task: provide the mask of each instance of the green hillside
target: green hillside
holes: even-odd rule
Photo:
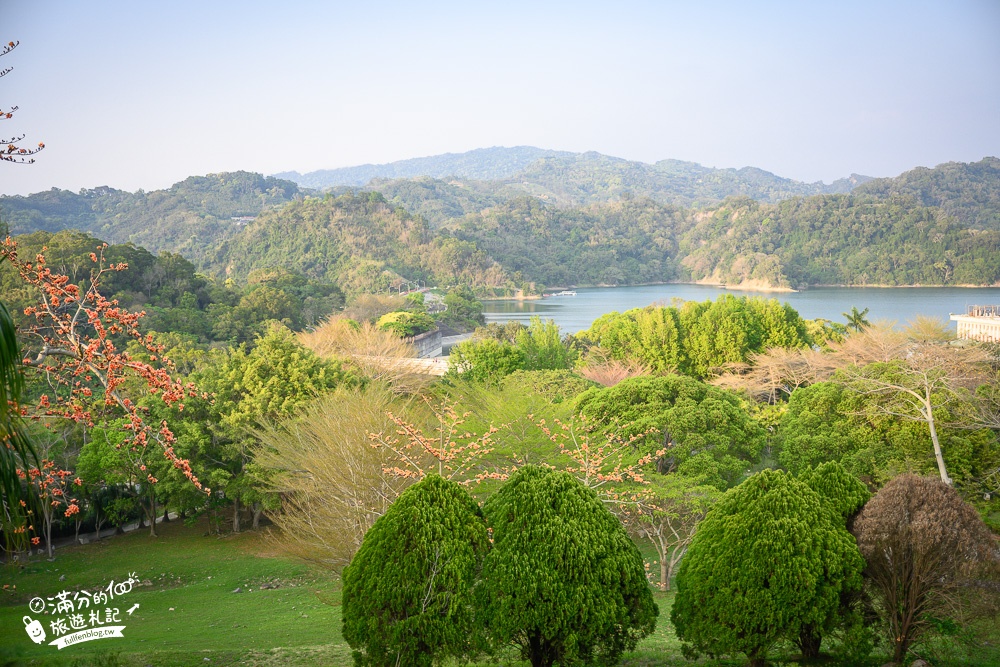
[[[223,244],[210,266],[215,272],[242,280],[252,271],[263,266],[282,266],[312,278],[332,281],[348,293],[384,290],[400,280],[434,282],[442,284],[465,282],[483,286],[502,287],[508,282],[507,275],[499,265],[471,244],[433,233],[423,220],[389,204],[379,193],[363,195],[346,194],[339,197],[309,198],[264,213]]]
[[[882,198],[900,195],[912,196],[924,206],[936,206],[955,217],[966,227],[1000,231],[1000,158],[988,157],[976,163],[964,163],[950,162],[931,169],[920,167],[904,173],[896,178],[872,180],[858,187],[855,194],[869,194]]]
[[[526,146],[509,148],[501,147],[483,148],[457,154],[452,153],[404,160],[378,165],[370,164],[334,169],[320,170],[302,174],[294,171],[275,174],[275,177],[294,181],[303,186],[318,189],[339,186],[363,186],[373,179],[390,179],[424,177],[440,178],[453,177],[490,180],[506,178],[515,174],[542,157],[572,154]]]
[[[515,177],[493,180],[414,178],[373,181],[377,192],[343,186],[321,198],[301,192],[294,183],[243,172],[190,178],[164,191],[130,193],[103,187],[75,194],[58,190],[0,200],[4,220],[14,234],[75,228],[114,243],[133,243],[151,251],[180,253],[206,274],[243,281],[257,268],[282,267],[353,293],[383,290],[407,280],[446,285],[464,282],[500,294],[535,283],[552,286],[647,283],[682,280],[788,288],[822,284],[873,285],[990,285],[1000,282],[1000,160],[991,157],[970,165],[953,163],[859,184],[851,193],[799,195],[818,188],[848,190],[864,178],[829,185],[796,183],[756,169],[712,170],[693,163],[666,161],[651,166],[590,153],[541,157]],[[692,205],[735,189],[743,194],[701,208]]]
[[[968,229],[942,209],[923,206],[911,198],[895,196],[884,200],[869,196],[827,195],[792,199],[773,205],[764,205],[747,198],[730,200],[715,210],[694,215],[694,226],[684,234],[679,250],[692,280],[710,279],[728,284],[757,281],[773,286],[798,287],[823,284],[884,285],[995,284],[1000,278],[1000,233]]]
[[[179,252],[199,264],[223,240],[238,232],[243,222],[232,218],[256,216],[266,209],[284,204],[301,194],[296,183],[241,171],[190,177],[165,190],[128,192],[104,187],[74,193],[56,189],[28,196],[0,196],[0,215],[12,234],[74,229],[91,233],[111,243],[135,243],[155,253],[162,251]]]

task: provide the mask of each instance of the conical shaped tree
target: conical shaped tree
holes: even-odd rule
[[[482,580],[477,591],[484,629],[495,647],[513,643],[534,667],[577,664],[615,665],[623,653],[653,631],[658,611],[647,582],[640,553],[620,523],[595,495],[569,474],[528,465],[514,474],[483,506],[493,534],[493,547],[484,562]]]
[[[839,512],[807,485],[780,471],[765,470],[727,492],[703,520],[681,565],[676,581],[677,593],[670,616],[687,656],[703,653],[713,657],[745,652],[752,665],[762,665],[771,646],[781,638],[797,639],[805,628],[822,628],[837,611],[843,592],[860,589],[863,559]]]
[[[472,589],[489,546],[489,539],[482,513],[476,503],[460,485],[433,475],[408,488],[368,531],[359,550],[343,574],[343,635],[352,649],[357,667],[410,666],[429,666],[437,657],[470,655],[477,650]]]

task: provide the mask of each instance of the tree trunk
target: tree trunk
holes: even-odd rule
[[[766,667],[767,661],[761,647],[755,647],[752,651],[747,653],[749,667]]]
[[[946,469],[942,451],[935,425],[933,414],[929,386],[926,391],[924,406],[925,413],[931,436],[940,476],[943,482],[951,487],[952,481],[948,475]]]
[[[815,626],[810,625],[802,628],[796,643],[800,650],[802,658],[809,660],[819,659],[822,637]]]
[[[51,514],[50,514],[44,518],[44,527],[47,551],[48,556],[51,560],[53,556],[53,548],[51,536],[52,528],[52,521]]]
[[[233,533],[240,533],[241,504],[239,499],[234,499],[233,520]]]
[[[252,529],[256,531],[259,527],[259,523],[263,510],[263,506],[259,503],[255,503],[252,507],[253,516],[252,525]]]
[[[551,667],[554,661],[551,657],[548,644],[536,633],[533,633],[529,639],[529,657],[532,667]]]
[[[894,640],[894,654],[893,661],[899,665],[903,665],[909,648],[909,639],[904,635]]]
[[[166,523],[170,521],[169,516],[169,510],[165,505],[162,520],[163,523]]]
[[[150,537],[157,537],[156,529],[157,505],[154,491],[150,488],[149,497],[149,515],[148,515],[150,526]]]
[[[661,556],[660,563],[660,576],[659,589],[662,591],[670,591],[669,573],[667,559]]]

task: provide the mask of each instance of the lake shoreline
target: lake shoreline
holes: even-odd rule
[[[913,289],[940,288],[983,289],[1000,288],[1000,283],[984,285],[968,284],[922,284],[900,285],[872,284],[816,284],[801,286],[795,288],[764,285],[751,281],[735,284],[699,281],[666,281],[662,282],[631,283],[624,285],[611,285],[605,284],[587,285],[557,286],[549,289],[560,291],[582,289],[611,289],[641,287],[651,287],[671,285],[685,285],[711,287],[734,291],[786,294],[803,292],[816,289],[863,289],[867,288],[880,289]],[[555,294],[539,295],[522,295],[512,296],[481,297],[480,301],[533,301],[550,298]]]
[[[747,292],[747,296],[776,299],[791,306],[805,319],[820,318],[843,322],[843,314],[856,307],[860,310],[870,307],[869,319],[905,322],[920,314],[947,321],[953,313],[965,313],[969,305],[1000,304],[1000,287],[920,287],[830,286],[813,286],[799,291],[767,294]],[[610,312],[622,312],[655,304],[663,305],[681,301],[705,302],[734,292],[726,287],[684,282],[661,282],[638,286],[579,288],[576,297],[556,297],[530,301],[498,300],[484,302],[484,313],[488,321],[502,322],[513,319],[528,325],[532,316],[555,320],[564,334],[587,329],[599,317]]]

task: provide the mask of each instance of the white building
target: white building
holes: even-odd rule
[[[978,306],[968,306],[967,314],[961,315],[951,314],[950,319],[957,323],[957,338],[962,339],[967,339],[985,342],[1000,342],[1000,306],[996,305]]]

